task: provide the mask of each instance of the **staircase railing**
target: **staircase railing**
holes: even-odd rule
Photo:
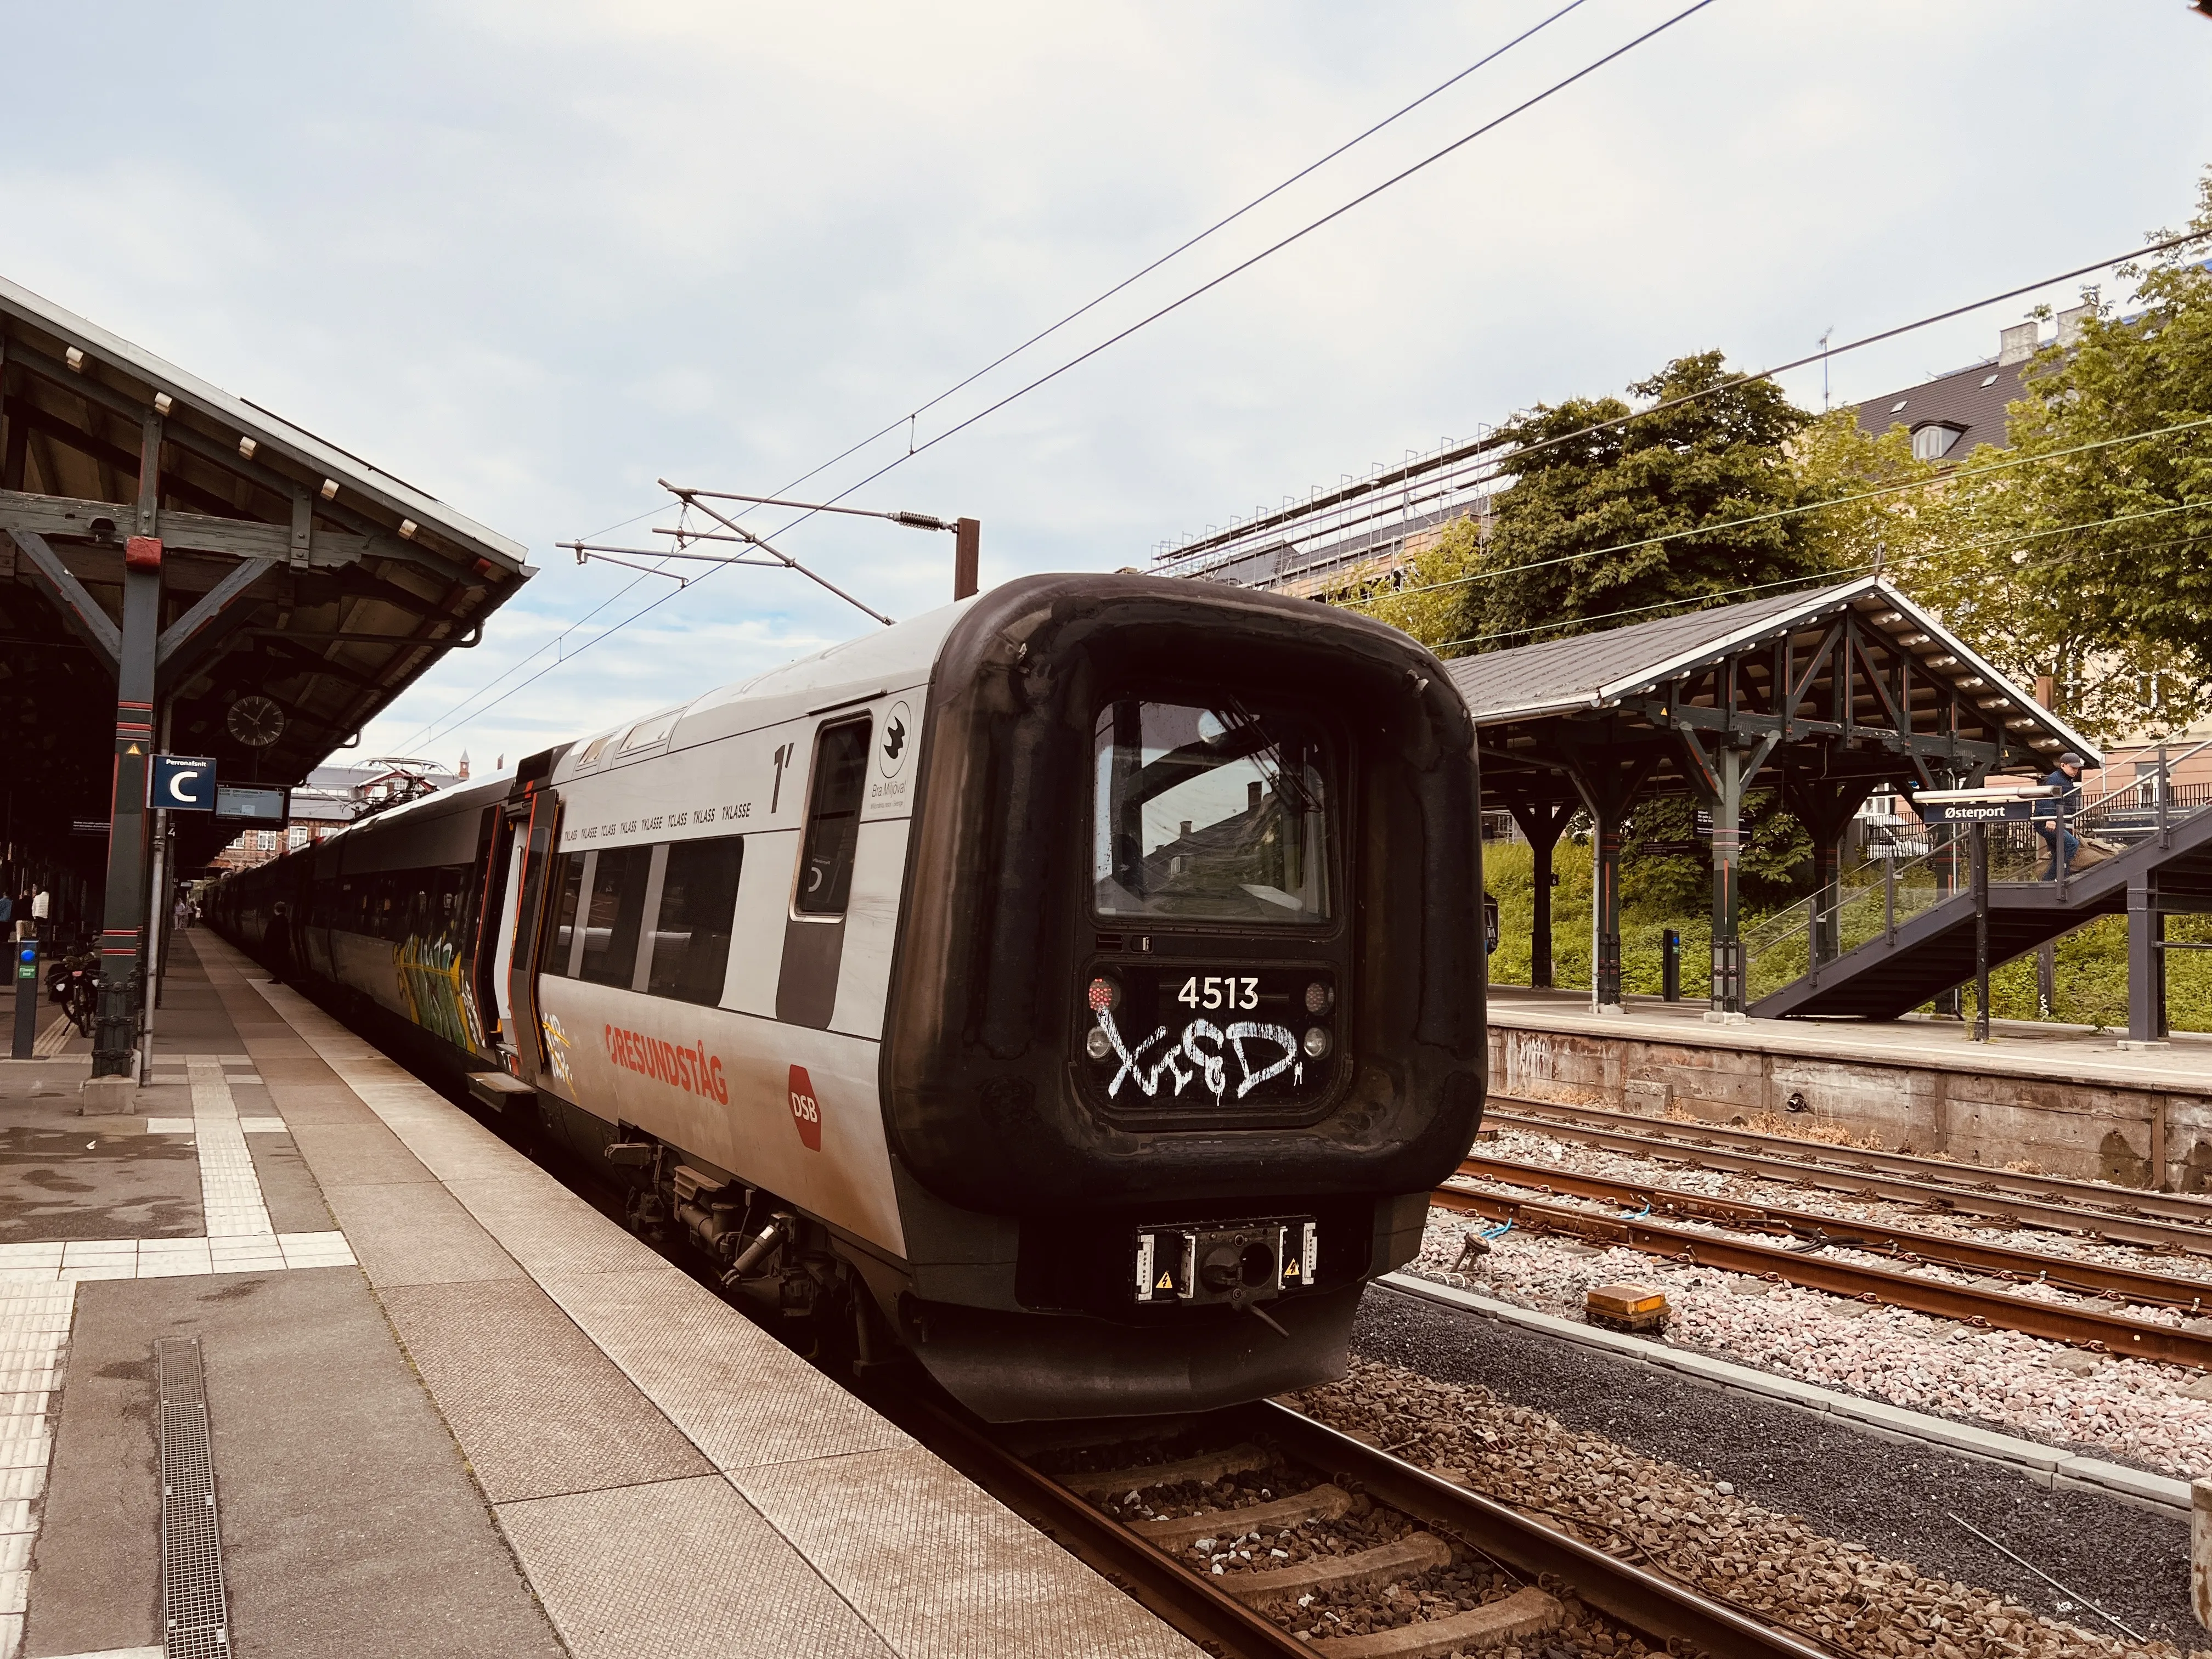
[[[1812,942],[1816,925],[1823,929],[1822,965],[1897,928],[1966,888],[1970,871],[1965,830],[1955,826],[1929,829],[1930,851],[1912,859],[1876,857],[1842,872],[1832,893],[1815,893],[1745,930],[1746,1000],[1753,1002],[1805,976],[1813,969]],[[2161,769],[2105,793],[2065,817],[2066,828],[2079,839],[2114,850],[2212,809],[2212,782],[2172,786],[2171,767],[2212,746],[2209,739],[2166,761]],[[1990,882],[1999,884],[2047,881],[2052,851],[2035,823],[2011,822],[1984,826]]]
[[[1804,976],[1811,968],[1811,945],[1816,925],[1833,948],[1823,951],[1824,962],[1893,930],[1965,887],[1967,859],[1963,842],[1949,826],[1930,830],[1930,851],[1914,858],[1878,857],[1842,872],[1832,892],[1815,894],[1764,919],[1744,935],[1747,1001],[1754,1001]]]
[[[2205,738],[2177,755],[2168,755],[2162,742],[2158,748],[2157,769],[2153,774],[2139,775],[2083,805],[2081,816],[2093,821],[2101,813],[2156,809],[2161,793],[2171,805],[2187,805],[2191,797],[2197,806],[2212,800],[2212,783],[2172,787],[2171,780],[2175,768],[2212,747],[2212,738]]]

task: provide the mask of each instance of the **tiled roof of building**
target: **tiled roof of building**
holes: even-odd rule
[[[1991,361],[1863,402],[1855,408],[1861,428],[1877,436],[1899,423],[1913,431],[1933,423],[1949,427],[1959,434],[1945,453],[1948,459],[1962,459],[1983,442],[2003,447],[2007,443],[2007,404],[2021,398],[2021,363]]]

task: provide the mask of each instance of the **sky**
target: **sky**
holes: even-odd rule
[[[1721,0],[975,425],[902,459],[978,411],[1674,15],[1692,0],[1586,0],[1501,57],[981,380],[931,401],[1035,333],[1556,11],[1568,0],[1347,7],[1284,0],[1073,8],[445,0],[437,5],[16,4],[3,13],[13,74],[0,105],[0,273],[347,448],[529,547],[540,573],[492,619],[477,649],[451,653],[367,731],[361,752],[492,765],[690,697],[878,625],[793,573],[718,569],[690,585],[574,559],[561,540],[652,546],[676,506],[658,482],[800,499],[980,519],[985,586],[1031,571],[1144,566],[1159,545],[1565,397],[1613,392],[1694,350],[1753,369],[2120,253],[2189,216],[2212,149],[2212,24],[2179,0]],[[950,599],[952,538],[873,520],[756,509],[742,521],[883,612],[903,618]],[[1986,357],[2031,303],[2075,303],[2079,280],[1833,362],[1830,396],[1854,402]],[[1792,396],[1820,407],[1818,368],[1786,377]]]

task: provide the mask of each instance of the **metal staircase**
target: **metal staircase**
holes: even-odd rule
[[[1839,890],[1826,904],[1808,901],[1748,940],[1753,988],[1791,975],[1748,1008],[1753,1017],[1893,1018],[1973,978],[1976,957],[1975,906],[1964,882],[1964,847],[1947,842],[1911,864],[1889,863],[1876,879]],[[2088,847],[2118,850],[2059,881],[2036,879],[2049,861],[2045,844],[2022,826],[2008,839],[1992,838],[1989,906],[1990,959],[1993,964],[2017,957],[2100,915],[2131,915],[2130,991],[2139,962],[2160,981],[2159,921],[2164,915],[2212,912],[2212,788],[2201,785],[2147,800],[2132,787],[2075,816],[2073,830]]]

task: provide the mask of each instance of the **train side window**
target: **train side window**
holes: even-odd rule
[[[847,908],[857,842],[858,823],[866,774],[871,722],[866,719],[825,727],[818,736],[799,889],[793,907],[799,915],[830,918],[842,915]]]
[[[573,947],[586,854],[573,853],[564,855],[559,878],[559,896],[555,930],[544,957],[543,973],[556,976],[573,977]]]
[[[669,846],[650,958],[648,993],[711,1006],[720,1002],[726,968],[743,850],[743,837],[732,836],[678,842]]]
[[[628,988],[633,981],[652,848],[642,845],[599,850],[585,909],[583,948],[578,976],[586,981]]]

